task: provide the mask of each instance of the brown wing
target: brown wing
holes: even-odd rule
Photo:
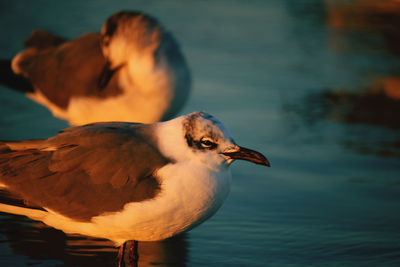
[[[151,136],[146,125],[122,123],[108,123],[106,124],[95,124],[67,129],[66,131],[37,145],[37,149],[33,148],[20,150],[0,149],[0,182],[5,184],[9,191],[19,196],[31,205],[53,210],[73,219],[86,221],[105,212],[112,212],[121,210],[126,203],[141,201],[155,197],[160,190],[160,183],[154,175],[155,170],[170,162],[159,153]]]
[[[103,56],[100,45],[100,34],[96,33],[88,33],[72,41],[62,43],[57,46],[46,46],[42,49],[35,47],[25,50],[19,57],[18,62],[18,66],[25,78],[26,78],[52,102],[61,108],[67,108],[71,98],[80,96],[95,97],[99,98],[118,95],[123,92],[119,88],[115,77],[111,78],[105,89],[98,89],[98,81],[106,62]]]

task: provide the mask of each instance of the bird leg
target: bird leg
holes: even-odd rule
[[[118,267],[126,267],[125,258],[125,251],[128,247],[129,249],[129,255],[128,253],[129,259],[129,266],[132,267],[137,267],[138,265],[138,257],[139,259],[138,250],[138,241],[132,240],[134,241],[127,241],[122,244],[119,249],[118,254]]]
[[[129,241],[130,243],[130,250],[129,257],[130,263],[132,267],[137,267],[138,265],[139,254],[138,253],[138,241],[134,240],[133,241]]]
[[[124,253],[126,245],[126,242],[125,242],[119,247],[117,259],[118,259],[118,267],[125,267],[125,263],[124,258],[125,253]]]

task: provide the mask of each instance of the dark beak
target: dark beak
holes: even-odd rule
[[[108,84],[114,74],[123,66],[124,66],[123,64],[113,69],[110,68],[110,63],[107,61],[100,75],[98,82],[98,88],[100,89],[104,89]]]
[[[262,154],[256,151],[242,147],[239,147],[239,151],[221,153],[223,154],[231,159],[238,159],[250,161],[257,164],[264,165],[270,167],[270,164],[266,157]]]

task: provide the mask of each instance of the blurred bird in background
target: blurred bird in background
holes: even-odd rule
[[[120,11],[107,19],[100,33],[88,33],[70,41],[42,30],[35,30],[24,43],[27,49],[20,52],[11,60],[0,60],[0,83],[24,93],[33,100],[47,107],[54,116],[68,121],[72,125],[78,125],[101,121],[129,121],[149,123],[168,119],[177,114],[187,100],[191,85],[190,71],[177,41],[156,19],[146,14],[134,11]]]

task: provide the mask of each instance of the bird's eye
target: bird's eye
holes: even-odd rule
[[[200,141],[201,145],[203,148],[207,148],[211,149],[216,147],[217,145],[213,140],[209,138],[203,137]]]

